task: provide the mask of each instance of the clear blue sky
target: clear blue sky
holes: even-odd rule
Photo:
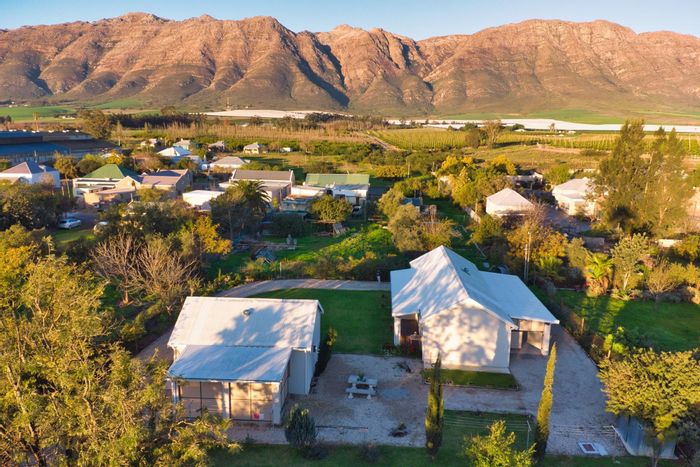
[[[668,30],[700,36],[700,0],[510,0],[425,0],[421,1],[407,0],[328,0],[324,1],[296,0],[158,0],[146,1],[124,0],[0,0],[0,28],[15,28],[23,25],[50,24],[79,20],[93,21],[101,18],[117,16],[132,11],[146,11],[170,19],[182,19],[207,14],[220,19],[237,19],[260,15],[274,16],[291,30],[327,31],[340,24],[347,24],[364,28],[378,27],[417,39],[440,35],[475,32],[488,27],[535,18],[586,21],[604,19],[625,25],[638,32]]]

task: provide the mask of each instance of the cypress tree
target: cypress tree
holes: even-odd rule
[[[436,455],[442,443],[442,436],[444,409],[443,392],[441,382],[441,360],[439,354],[434,364],[430,377],[430,387],[428,395],[428,401],[425,421],[426,439],[426,448],[429,454],[433,457]]]
[[[553,344],[547,364],[546,373],[544,379],[544,386],[542,392],[537,414],[537,418],[535,442],[535,454],[538,459],[542,459],[546,453],[546,449],[549,432],[549,419],[553,401],[553,393],[554,373],[557,353],[556,348],[556,344]]]

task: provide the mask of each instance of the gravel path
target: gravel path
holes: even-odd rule
[[[577,442],[590,441],[602,444],[610,455],[624,455],[626,452],[611,427],[614,418],[605,411],[605,398],[596,366],[572,337],[557,325],[552,332],[553,342],[557,343],[557,359],[553,397],[554,401],[550,419],[550,436],[548,442],[548,452],[558,454],[581,455]],[[511,371],[522,388],[518,391],[472,389],[445,387],[445,409],[527,414],[535,416],[542,390],[547,358],[542,356],[516,353],[511,355]]]
[[[296,288],[314,289],[364,291],[390,291],[390,284],[385,282],[340,280],[300,279],[289,279],[285,280],[270,280],[248,283],[220,292],[217,296],[228,297],[246,297],[272,291]],[[136,358],[146,361],[157,353],[162,358],[171,362],[173,358],[172,351],[166,346],[173,328],[171,328],[139,353]]]

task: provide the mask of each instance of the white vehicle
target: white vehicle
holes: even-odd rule
[[[72,229],[80,226],[82,223],[80,219],[72,218],[64,218],[66,219],[61,219],[58,223],[58,228],[65,229]]]

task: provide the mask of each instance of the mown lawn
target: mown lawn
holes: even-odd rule
[[[489,425],[495,420],[504,419],[508,430],[516,433],[516,446],[520,449],[524,449],[528,441],[532,443],[532,433],[528,438],[527,431],[527,418],[519,415],[449,411],[445,412],[445,422],[443,436],[443,444],[435,459],[431,460],[423,448],[417,448],[390,446],[380,446],[380,458],[372,465],[385,466],[416,467],[429,465],[440,466],[468,466],[467,460],[462,453],[464,437],[486,433]],[[254,444],[243,447],[241,452],[234,454],[215,449],[211,453],[211,460],[214,466],[236,465],[241,466],[319,466],[323,467],[369,465],[361,456],[361,450],[359,446],[341,445],[329,446],[329,456],[322,460],[307,460],[287,445],[273,445]],[[623,467],[641,467],[649,465],[649,459],[632,457],[610,458],[547,456],[539,465],[550,467],[560,466],[567,467],[593,467],[613,465]],[[667,467],[675,464],[663,460],[659,465]]]
[[[585,327],[601,335],[613,333],[619,326],[638,335],[651,346],[658,350],[675,351],[689,350],[698,346],[700,331],[700,306],[690,303],[657,303],[650,301],[625,301],[616,299],[609,296],[591,297],[582,292],[566,291],[559,291],[557,295],[565,305],[585,319]]]
[[[315,299],[319,300],[325,312],[322,316],[322,337],[326,334],[329,327],[333,327],[339,334],[333,351],[344,353],[382,354],[383,345],[393,343],[393,324],[391,316],[389,293],[380,291],[354,291],[311,289],[288,289],[260,294],[255,297],[307,299]]]
[[[462,386],[472,386],[502,389],[517,389],[518,384],[514,377],[510,374],[495,373],[471,371],[444,369],[441,370],[442,381],[447,384]],[[423,369],[420,374],[427,380],[430,381],[430,369]]]
[[[94,233],[92,228],[84,228],[82,229],[73,229],[59,230],[55,231],[52,235],[56,244],[56,248],[63,249],[70,243],[76,240],[84,238],[87,239],[95,239]]]

